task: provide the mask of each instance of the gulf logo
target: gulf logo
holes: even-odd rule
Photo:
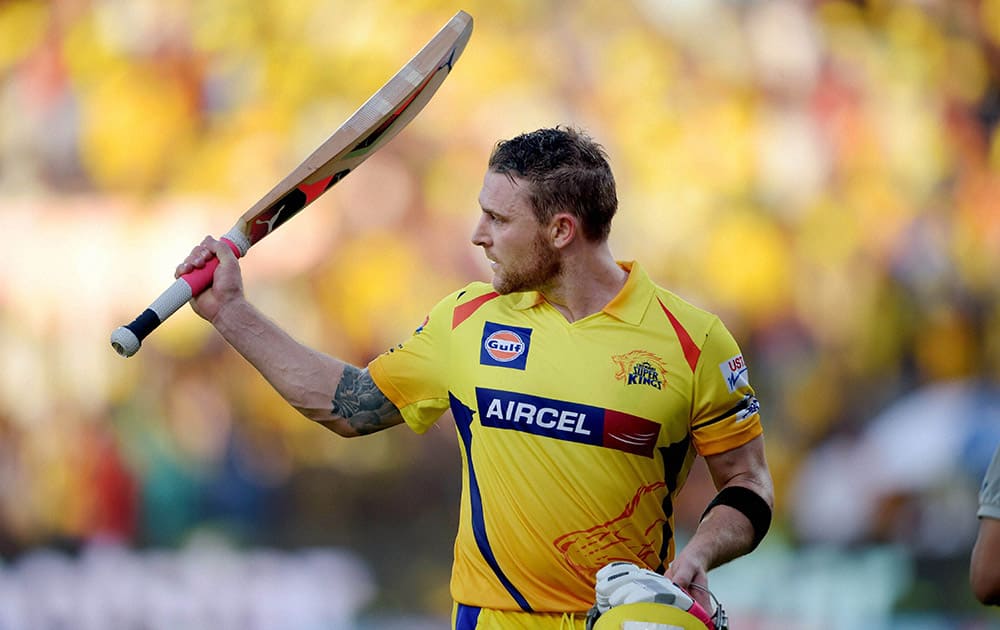
[[[523,354],[526,346],[523,339],[516,332],[505,329],[496,331],[489,335],[484,342],[484,348],[486,352],[493,360],[504,363],[508,363],[515,360]]]
[[[508,369],[525,370],[530,352],[532,328],[515,326],[508,324],[485,321],[480,342],[480,365],[490,366]]]

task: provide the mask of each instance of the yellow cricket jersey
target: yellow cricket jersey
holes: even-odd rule
[[[610,561],[622,560],[661,570],[673,557],[673,502],[697,454],[712,455],[744,444],[762,433],[758,408],[739,347],[719,319],[653,284],[637,263],[620,263],[630,274],[621,292],[600,312],[571,323],[537,292],[498,295],[488,283],[474,283],[440,301],[412,338],[368,365],[375,384],[399,409],[411,429],[423,433],[450,407],[458,428],[463,466],[463,493],[451,585],[454,601],[472,607],[543,612],[582,611],[593,605],[595,572]]]

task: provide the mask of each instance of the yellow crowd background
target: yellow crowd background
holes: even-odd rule
[[[132,550],[177,549],[203,531],[248,548],[347,547],[371,565],[378,590],[368,610],[446,616],[450,545],[457,517],[458,463],[452,428],[445,423],[423,438],[400,430],[347,442],[300,418],[188,308],[157,330],[131,360],[117,357],[107,342],[112,329],[131,320],[172,281],[172,269],[205,234],[221,234],[383,84],[459,8],[475,17],[475,33],[454,71],[423,113],[381,152],[247,255],[243,265],[249,297],[303,342],[360,365],[407,336],[438,298],[470,280],[489,278],[480,252],[469,243],[486,158],[495,140],[544,126],[567,124],[585,129],[606,147],[618,179],[620,206],[611,241],[618,258],[640,260],[658,282],[723,317],[741,344],[760,398],[778,501],[774,530],[759,555],[823,548],[899,550],[903,559],[889,614],[937,615],[989,625],[965,586],[979,480],[1000,433],[996,388],[1000,365],[1000,0],[698,0],[465,0],[256,0],[7,0],[0,5],[0,552],[13,576],[19,559],[39,548],[75,553],[98,541],[115,541]],[[863,448],[873,422],[900,401],[944,390],[974,407],[911,405],[881,453],[920,472],[926,462],[907,448],[955,442],[929,480],[886,487],[875,456],[839,494],[824,484],[820,458]],[[681,530],[692,527],[711,490],[697,472],[678,517]],[[723,592],[748,616],[798,615],[741,601],[737,587]],[[818,509],[856,516],[848,529],[812,518]],[[946,440],[934,440],[923,422],[937,422]],[[788,588],[786,573],[768,593]],[[734,563],[750,572],[754,556]]]

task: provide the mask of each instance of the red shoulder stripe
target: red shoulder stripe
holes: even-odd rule
[[[668,318],[677,336],[683,351],[683,353],[692,371],[695,371],[701,352],[688,333],[676,318],[658,297],[658,301],[662,309]]]
[[[491,292],[454,307],[452,327],[454,329],[463,322],[484,304],[490,300],[500,295],[496,292]]]

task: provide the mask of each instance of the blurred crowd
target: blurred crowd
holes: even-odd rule
[[[372,596],[372,583],[366,566],[356,557],[346,552],[318,549],[290,552],[267,550],[238,551],[221,541],[203,537],[194,541],[179,553],[151,550],[135,552],[116,544],[94,543],[74,558],[49,550],[34,551],[11,569],[0,573],[0,627],[9,630],[43,628],[72,628],[76,630],[101,630],[129,628],[211,630],[263,630],[281,628],[351,628],[360,607]]]
[[[378,606],[448,611],[447,579],[459,481],[452,432],[445,422],[421,439],[400,430],[347,443],[296,416],[211,330],[185,309],[152,335],[138,355],[124,362],[108,346],[110,330],[136,316],[171,280],[172,268],[205,233],[219,234],[329,135],[460,7],[475,17],[475,32],[455,71],[415,123],[297,219],[255,247],[244,262],[248,292],[261,308],[307,342],[360,365],[407,336],[439,296],[489,272],[469,241],[485,161],[495,140],[558,122],[583,127],[606,146],[618,178],[621,209],[611,239],[616,256],[640,260],[658,282],[724,318],[743,348],[760,399],[779,499],[772,545],[899,546],[911,558],[912,584],[893,606],[970,614],[964,571],[974,533],[976,492],[1000,430],[1000,0],[495,1],[318,0],[239,2],[232,0],[8,0],[0,3],[0,292],[0,557],[11,563],[42,547],[74,553],[108,539],[135,550],[178,548],[205,529],[252,547],[350,547],[374,566]],[[679,528],[692,526],[712,489],[695,473]]]

